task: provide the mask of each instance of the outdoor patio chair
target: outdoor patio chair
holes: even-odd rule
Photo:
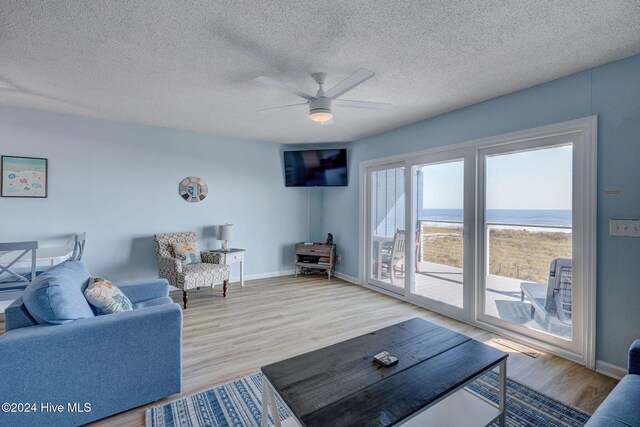
[[[384,270],[385,267],[389,275],[391,283],[394,284],[394,277],[397,270],[404,274],[405,243],[405,230],[397,230],[394,236],[393,244],[391,250],[388,254],[383,254],[381,263]]]
[[[0,291],[16,290],[25,288],[31,282],[31,278],[35,277],[36,267],[36,252],[38,245],[38,241],[27,241],[24,242],[0,243],[0,279]],[[21,273],[13,266],[29,253],[31,253],[31,266],[28,273]]]
[[[570,267],[561,269],[559,280],[559,285],[558,289],[554,290],[554,300],[559,320],[563,323],[567,324],[571,324],[572,314],[572,268]]]
[[[521,282],[521,302],[526,296],[531,304],[531,319],[537,317],[549,328],[549,320],[551,315],[555,314],[562,323],[571,323],[572,293],[572,263],[571,259],[557,258],[551,261],[548,281],[547,285],[537,283],[525,282]]]

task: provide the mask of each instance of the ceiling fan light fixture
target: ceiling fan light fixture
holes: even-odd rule
[[[331,120],[333,116],[331,110],[325,109],[317,109],[310,112],[309,117],[312,121],[319,122],[325,122]]]
[[[315,96],[299,90],[285,83],[280,82],[264,76],[257,77],[255,80],[269,86],[277,88],[293,94],[306,100],[304,103],[288,105],[260,110],[259,112],[273,112],[298,106],[308,104],[310,120],[319,123],[331,123],[333,116],[332,109],[333,101],[341,107],[371,109],[388,109],[393,105],[386,103],[337,99],[341,96],[375,75],[372,71],[363,68],[358,70],[327,91],[325,92],[323,88],[326,78],[326,74],[322,72],[312,74],[313,78],[319,86]]]
[[[309,118],[313,121],[323,123],[321,122],[326,122],[332,119],[331,100],[328,98],[321,96],[309,100]]]

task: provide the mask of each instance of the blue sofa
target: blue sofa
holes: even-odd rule
[[[80,261],[68,261],[46,271],[28,286],[23,296],[5,310],[6,333],[0,337],[0,402],[16,403],[15,409],[29,409],[29,413],[0,412],[0,426],[20,426],[27,425],[67,426],[84,424],[181,392],[182,362],[182,309],[168,297],[168,284],[164,279],[117,285],[133,303],[134,310],[115,314],[99,315],[96,309],[88,305],[82,293],[89,283],[89,274]]]
[[[628,374],[623,378],[599,407],[585,425],[585,427],[640,427],[640,340],[636,340],[630,347],[629,354]]]

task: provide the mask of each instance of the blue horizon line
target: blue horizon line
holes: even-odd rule
[[[486,221],[496,223],[507,225],[511,224],[515,225],[548,226],[572,226],[572,210],[568,209],[487,209],[486,214]],[[452,221],[458,223],[463,221],[463,209],[457,208],[434,208],[428,209],[422,208],[418,213],[418,220],[427,222],[431,221],[440,222]]]

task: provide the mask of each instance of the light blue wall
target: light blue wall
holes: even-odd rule
[[[154,233],[190,230],[197,232],[205,249],[220,246],[214,235],[216,225],[227,222],[236,223],[236,238],[232,242],[233,246],[247,248],[245,274],[260,275],[293,270],[293,243],[306,239],[308,233],[307,208],[307,189],[285,188],[281,160],[282,145],[226,138],[191,132],[93,119],[28,109],[0,106],[0,154],[49,158],[49,197],[45,199],[20,199],[0,198],[0,241],[40,240],[42,245],[52,245],[65,240],[70,233],[84,231],[88,232],[85,260],[92,274],[116,280],[158,276],[152,237]],[[188,203],[178,196],[178,183],[186,176],[199,176],[209,184],[209,196],[201,203]],[[312,204],[319,210],[319,192],[312,195]],[[239,272],[236,264],[233,275]]]
[[[598,196],[597,359],[626,368],[627,349],[633,339],[640,338],[640,238],[608,237],[608,221],[613,218],[640,218],[640,55],[626,59],[501,97],[355,142],[350,147],[350,159],[349,186],[345,188],[328,188],[323,190],[323,232],[333,232],[340,243],[338,251],[343,256],[337,270],[354,278],[359,275],[358,244],[359,222],[359,163],[362,161],[480,138],[598,114]],[[623,189],[623,195],[604,196],[603,191],[609,189]]]

